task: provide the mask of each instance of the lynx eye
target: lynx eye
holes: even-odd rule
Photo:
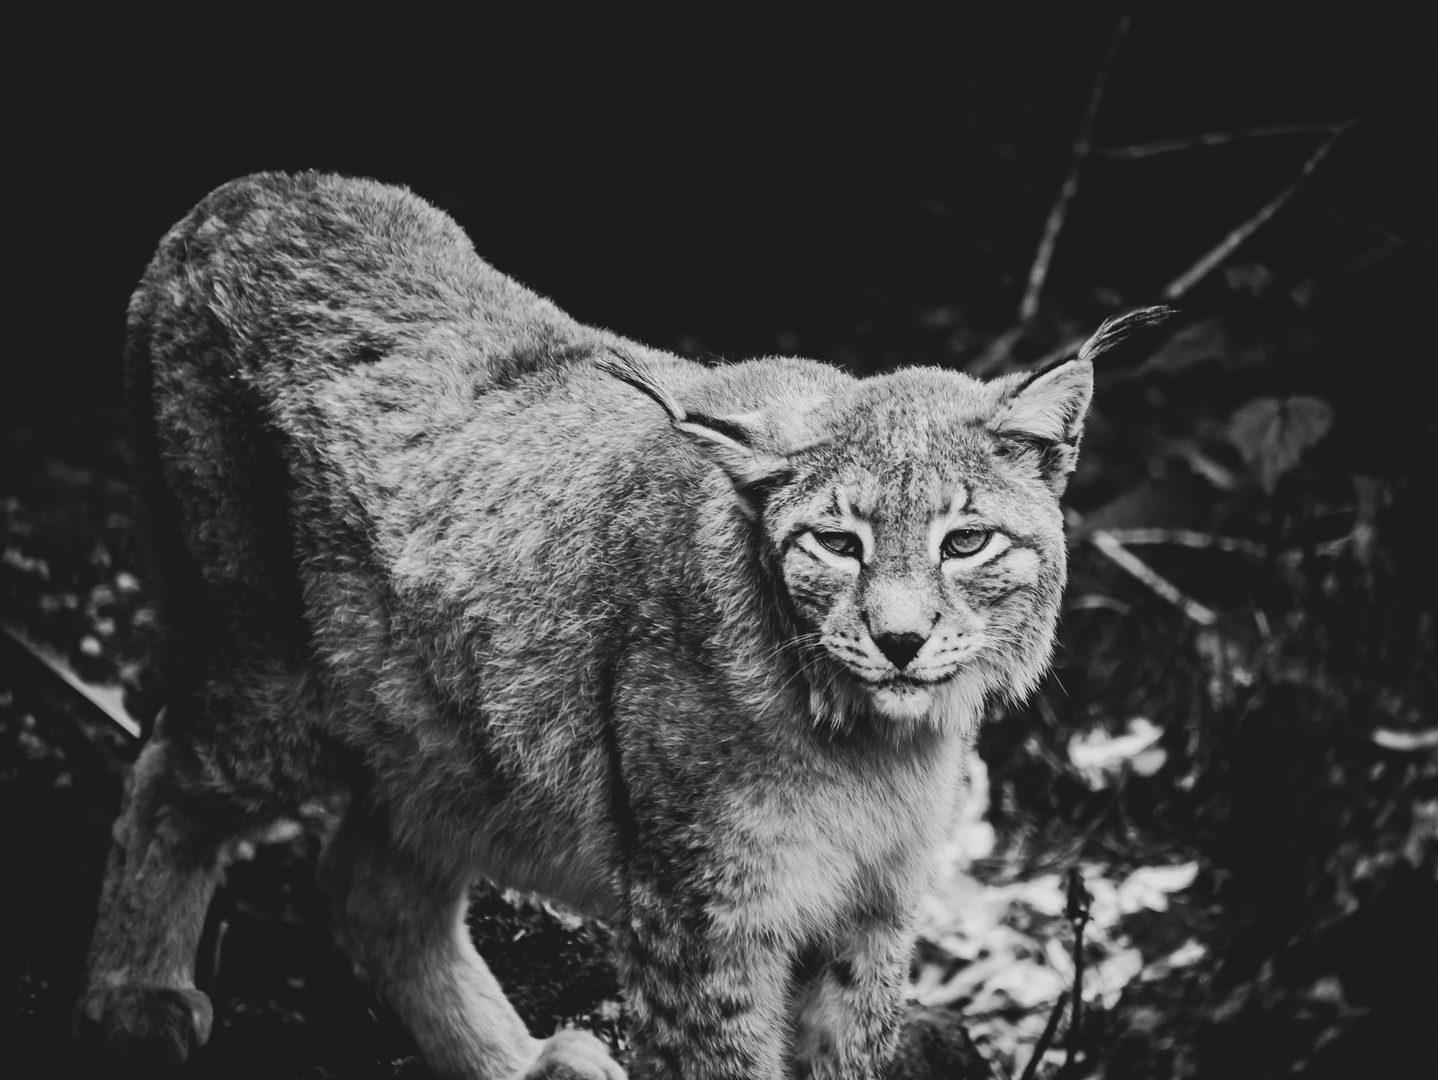
[[[814,531],[813,536],[824,547],[835,554],[849,558],[860,559],[863,552],[862,540],[856,534],[840,531]]]
[[[992,530],[962,529],[948,533],[943,541],[940,549],[942,558],[960,558],[975,555],[987,545],[992,537]]]

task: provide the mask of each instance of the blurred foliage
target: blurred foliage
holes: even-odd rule
[[[1438,290],[1431,264],[1382,241],[1347,264],[1289,286],[1269,264],[1247,263],[1221,275],[1197,313],[1133,361],[1101,370],[1094,416],[1071,492],[1072,574],[1055,673],[1035,701],[988,726],[981,746],[991,777],[995,851],[972,868],[986,882],[1077,865],[1120,882],[1139,869],[1196,860],[1201,869],[1184,905],[1160,918],[1144,906],[1100,931],[1136,942],[1145,961],[1112,1009],[1098,1012],[1083,1035],[1090,1065],[1108,1077],[1346,1075],[1381,1062],[1395,1075],[1421,1075],[1438,1060],[1426,1016],[1438,1001],[1438,727],[1433,578],[1421,523],[1434,497],[1431,414],[1432,371],[1413,362]],[[1399,322],[1375,329],[1375,338],[1409,342],[1405,360],[1356,350],[1341,360],[1342,379],[1325,379],[1319,357],[1346,331],[1334,310],[1382,277],[1392,282],[1406,259],[1407,287],[1428,299],[1420,308],[1366,309],[1363,318]],[[1106,555],[1116,540],[1153,578]],[[1171,957],[1189,937],[1200,947],[1180,966]],[[1098,945],[1099,960],[1123,949]]]

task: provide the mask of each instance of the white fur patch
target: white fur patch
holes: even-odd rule
[[[872,692],[876,709],[883,715],[892,719],[908,721],[920,720],[928,716],[934,704],[934,689],[930,686],[899,683],[875,687]]]
[[[1005,561],[1004,569],[1015,576],[1030,580],[1036,579],[1040,569],[1040,559],[1038,553],[1031,548],[1023,547],[1010,550]]]

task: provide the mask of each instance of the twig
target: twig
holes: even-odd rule
[[[1377,745],[1386,749],[1402,752],[1413,752],[1430,749],[1438,748],[1438,727],[1417,732],[1382,728],[1377,728],[1371,734],[1371,740]]]
[[[964,367],[967,373],[976,377],[985,377],[1006,364],[1011,358],[1013,345],[1023,334],[1023,326],[1016,326],[996,337],[982,355]],[[1040,371],[1063,360],[1074,357],[1087,338],[1083,336],[1069,336],[1064,339],[1063,343],[1034,360],[1008,365],[1008,371],[1025,372]]]
[[[1161,293],[1162,300],[1171,302],[1179,299],[1201,281],[1285,205],[1306,178],[1312,174],[1338,141],[1354,125],[1351,119],[1335,127],[1330,136],[1310,156],[1293,179],[1251,217],[1229,233],[1222,241],[1199,259],[1186,271],[1171,282]]]
[[[1267,550],[1264,545],[1247,539],[1223,536],[1185,529],[1147,528],[1105,529],[1109,536],[1123,545],[1157,545],[1166,544],[1200,549],[1211,548],[1226,552],[1243,554],[1258,558],[1266,558]]]
[[[1203,626],[1212,626],[1217,620],[1217,615],[1210,609],[1190,598],[1169,581],[1160,575],[1130,551],[1110,533],[1104,530],[1097,530],[1089,537],[1094,546],[1116,564],[1137,579],[1155,593],[1176,606],[1193,621]]]
[[[1356,220],[1330,207],[1319,211],[1321,216],[1355,230],[1367,233],[1396,245],[1411,247],[1431,255],[1438,251],[1438,246],[1431,242],[1415,237],[1401,235],[1375,223]]]
[[[1029,370],[1038,371],[1067,358],[1075,355],[1085,339],[1081,336],[1067,338],[1061,345],[1057,346],[1041,356],[1037,360],[1021,365],[1021,370]]]
[[[1241,130],[1212,132],[1184,137],[1178,137],[1137,144],[1109,147],[1092,151],[1092,156],[1116,159],[1137,159],[1196,148],[1208,147],[1245,140],[1305,134],[1332,133],[1339,126],[1331,123],[1292,123],[1258,126]]]
[[[1067,1035],[1066,1058],[1060,1074],[1068,1074],[1075,1064],[1082,1020],[1082,1000],[1084,977],[1084,961],[1083,944],[1085,927],[1090,915],[1090,898],[1077,867],[1071,867],[1068,874],[1067,916],[1073,926],[1074,936],[1073,954],[1074,970],[1071,1017]]]
[[[64,659],[55,652],[32,640],[19,628],[7,622],[2,622],[0,629],[25,653],[64,684],[106,720],[138,739],[142,734],[140,725],[128,713],[123,704],[121,692],[117,688],[92,686],[79,678]]]
[[[1105,55],[1100,63],[1072,150],[1069,171],[1052,206],[1029,274],[1026,288],[1019,308],[1018,317],[1021,324],[1029,323],[1038,311],[1039,299],[1053,256],[1058,236],[1065,222],[1069,205],[1077,191],[1080,169],[1090,154],[1090,135],[1119,46],[1130,25],[1131,18],[1126,12],[1119,20]]]
[[[1009,357],[1015,344],[1024,332],[1022,326],[1014,326],[995,337],[977,357],[965,365],[965,371],[976,378],[986,376],[1003,365]]]
[[[1041,1036],[1037,1043],[1020,1080],[1034,1080],[1040,1063],[1054,1037],[1059,1022],[1068,1003],[1068,997],[1062,994],[1057,1001]]]

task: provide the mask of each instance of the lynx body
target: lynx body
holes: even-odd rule
[[[181,1060],[208,1036],[212,1010],[193,982],[194,952],[214,883],[236,842],[263,838],[319,800],[346,806],[320,861],[340,938],[442,1077],[622,1076],[597,1041],[577,1032],[532,1039],[470,943],[463,920],[468,886],[480,876],[613,921],[638,1076],[875,1077],[895,1044],[916,905],[963,788],[964,761],[986,698],[1027,693],[1047,664],[1066,566],[1058,498],[1073,461],[1092,381],[1086,356],[1037,378],[985,382],[919,368],[861,381],[816,362],[775,358],[710,369],[582,325],[483,262],[450,218],[401,189],[333,176],[260,174],[218,188],[165,237],[130,305],[127,362],[148,579],[165,626],[159,657],[168,703],[129,780],[76,1025],[114,1053]]]

